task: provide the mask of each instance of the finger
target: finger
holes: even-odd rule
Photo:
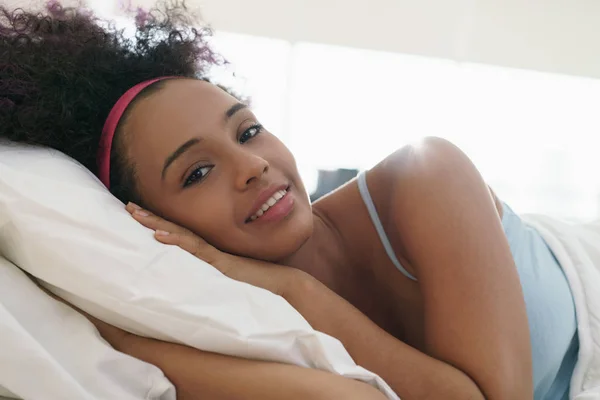
[[[148,211],[144,209],[140,208],[134,208],[131,214],[133,218],[146,227],[156,231],[157,230],[161,230],[174,233],[188,233],[189,231],[173,223],[155,215]]]
[[[194,234],[171,232],[160,230],[155,231],[155,238],[162,243],[177,246],[195,256],[205,261],[210,264],[214,262],[217,252],[215,248],[207,243],[202,239]]]
[[[141,209],[142,208],[138,205],[132,202],[129,202],[125,207],[128,212],[131,213],[135,210],[137,209]]]

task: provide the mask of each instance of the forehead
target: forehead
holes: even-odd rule
[[[201,80],[189,79],[174,79],[163,82],[163,87],[146,98],[140,99],[130,114],[130,119],[132,123],[140,124],[145,121],[150,125],[166,120],[172,123],[184,122],[191,118],[197,121],[201,119],[210,120],[224,112],[222,111],[238,101],[216,85]]]
[[[163,87],[146,98],[140,99],[134,106],[129,115],[124,128],[126,140],[135,151],[135,143],[144,142],[144,151],[157,150],[161,148],[177,146],[195,136],[200,136],[204,132],[211,132],[224,123],[224,114],[237,100],[220,88],[205,81],[190,79],[173,79],[165,82]]]
[[[124,141],[128,154],[132,160],[140,169],[139,174],[144,170],[156,173],[155,169],[159,168],[166,157],[188,140],[216,132],[223,128],[225,121],[225,112],[238,101],[219,87],[204,81],[189,79],[175,79],[166,82],[162,88],[136,103],[130,113],[124,127]]]

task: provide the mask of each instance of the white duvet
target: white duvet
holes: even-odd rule
[[[600,220],[592,223],[578,224],[569,223],[538,215],[524,215],[523,219],[526,223],[539,231],[555,254],[567,277],[574,297],[578,323],[578,331],[580,344],[579,357],[571,382],[570,399],[575,400],[585,400],[600,399]]]

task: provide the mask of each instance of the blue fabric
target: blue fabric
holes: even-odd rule
[[[521,281],[529,320],[534,376],[535,400],[567,400],[569,391],[571,377],[577,361],[577,354],[579,348],[576,317],[573,296],[563,271],[553,254],[538,232],[524,223],[505,203],[502,222]]]
[[[577,334],[575,308],[572,294],[566,278],[558,262],[549,248],[538,232],[525,224],[508,206],[504,204],[502,223],[519,275],[524,296],[529,323],[533,365],[534,400],[568,400],[570,381],[576,363],[579,346]],[[368,190],[364,172],[358,176],[359,190],[380,238],[391,261],[402,273],[412,280],[417,280],[404,269],[396,257],[382,225]]]
[[[371,220],[375,227],[379,237],[389,258],[397,269],[410,279],[415,281],[418,280],[403,267],[397,258],[386,234],[377,212],[366,183],[366,174],[363,170],[358,176],[358,185],[361,196],[368,210]]]

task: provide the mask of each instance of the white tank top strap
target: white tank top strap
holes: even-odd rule
[[[358,176],[358,185],[361,196],[366,206],[371,219],[375,227],[381,242],[382,243],[389,258],[399,271],[403,273],[407,277],[412,280],[416,281],[418,280],[403,267],[397,258],[381,222],[371,196],[369,192],[366,180],[366,172],[362,171]]]

